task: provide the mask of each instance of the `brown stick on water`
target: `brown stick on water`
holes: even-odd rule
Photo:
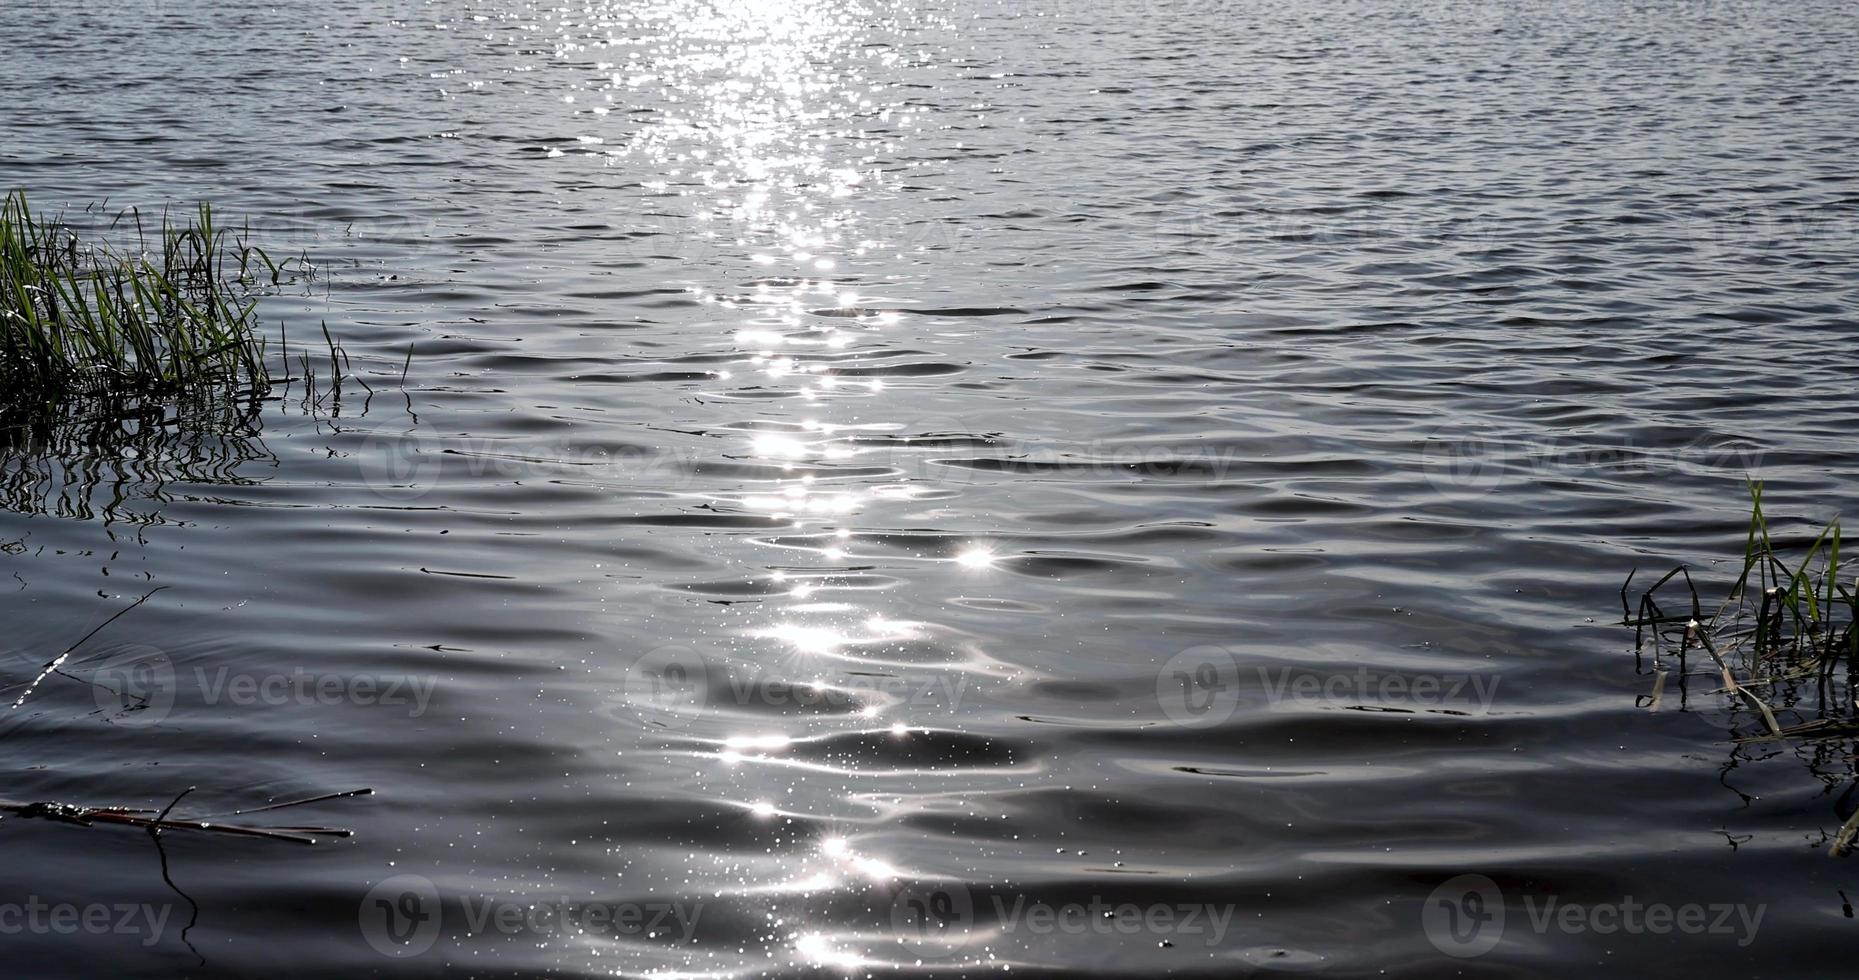
[[[168,815],[190,788],[153,817],[149,809],[114,807],[91,807],[70,804],[0,800],[0,813],[9,813],[22,818],[37,818],[82,826],[106,824],[143,828],[153,833],[169,830],[185,830],[253,837],[307,844],[319,843],[319,837],[349,837],[353,833],[346,829],[309,826],[258,826],[212,822],[204,819],[184,818],[169,819]],[[268,805],[239,813],[267,811],[333,799],[370,795],[372,790],[367,788]]]

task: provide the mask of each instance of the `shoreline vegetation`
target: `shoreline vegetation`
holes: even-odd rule
[[[267,252],[217,224],[210,204],[200,204],[191,219],[176,222],[164,211],[157,229],[146,229],[137,210],[121,213],[111,224],[132,226],[133,245],[119,249],[100,241],[84,241],[63,218],[35,214],[22,191],[12,191],[0,206],[0,393],[0,422],[52,412],[73,399],[187,400],[260,394],[272,381],[265,367],[266,342],[258,330],[257,303],[262,288],[281,285],[301,270],[299,259],[274,260]]]
[[[1686,565],[1674,568],[1641,593],[1636,605],[1628,601],[1636,569],[1621,587],[1622,625],[1636,629],[1635,658],[1652,653],[1654,682],[1646,705],[1657,711],[1673,671],[1665,658],[1675,654],[1682,700],[1689,654],[1704,653],[1722,686],[1716,691],[1747,707],[1742,722],[1733,718],[1731,735],[1739,750],[1748,744],[1787,743],[1806,747],[1810,769],[1832,787],[1846,783],[1835,810],[1852,808],[1828,845],[1831,856],[1849,854],[1859,842],[1859,753],[1859,702],[1859,579],[1842,585],[1842,528],[1836,516],[1809,541],[1777,543],[1763,510],[1763,484],[1750,482],[1751,513],[1741,574],[1716,610],[1707,614]],[[1662,588],[1676,612],[1660,603]]]
[[[259,408],[301,380],[305,413],[341,415],[344,382],[351,381],[373,394],[325,323],[321,329],[323,349],[293,348],[281,322],[275,346],[260,333],[259,301],[284,287],[318,278],[307,253],[280,260],[252,241],[250,225],[228,228],[204,202],[178,218],[165,211],[149,224],[135,208],[107,216],[87,206],[83,226],[33,210],[24,191],[14,189],[0,203],[0,465],[0,510],[94,516],[92,490],[103,490],[106,517],[134,496],[123,484],[163,483],[165,470],[202,482],[237,482],[237,464],[269,455],[260,438]],[[404,361],[397,364],[402,390],[414,351],[410,344]],[[63,461],[88,460],[75,468]]]

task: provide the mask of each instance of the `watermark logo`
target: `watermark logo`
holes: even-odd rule
[[[948,955],[963,945],[975,923],[975,912],[972,894],[959,881],[910,884],[896,892],[891,908],[891,925],[894,934],[926,959]]]
[[[1445,673],[1397,673],[1361,666],[1352,671],[1325,672],[1301,667],[1287,666],[1275,668],[1259,667],[1256,673],[1271,705],[1322,706],[1344,705],[1395,710],[1422,710],[1488,714],[1501,679],[1497,674]]]
[[[1501,891],[1491,878],[1477,874],[1464,874],[1443,882],[1428,896],[1422,915],[1423,928],[1430,942],[1444,954],[1457,958],[1470,958],[1488,953],[1501,940],[1505,925],[1505,910]]]
[[[1137,482],[1163,480],[1218,484],[1246,466],[1249,458],[1228,448],[1143,442],[1134,440],[1096,440],[1088,442],[1018,439],[987,431],[951,418],[927,417],[913,420],[885,438],[866,437],[862,457],[880,460],[891,468],[899,480],[962,487],[1017,473],[1052,473],[1056,478],[1086,482]]]
[[[159,943],[174,907],[167,905],[120,903],[113,904],[97,903],[82,904],[46,902],[36,895],[29,895],[24,902],[0,902],[0,936],[30,935],[41,936],[111,935],[139,937],[142,947],[153,947]]]
[[[1240,697],[1239,668],[1237,659],[1227,647],[1201,646],[1181,651],[1166,661],[1156,675],[1155,685],[1158,702],[1169,721],[1184,727],[1203,728],[1219,725],[1231,717],[1237,708]]]
[[[259,706],[329,706],[344,705],[404,707],[408,717],[422,717],[428,708],[437,685],[436,677],[417,675],[357,675],[318,673],[295,667],[290,673],[274,672],[260,675],[223,668],[211,669],[201,667],[191,670],[191,683],[207,706],[224,703],[240,707]]]
[[[836,681],[798,681],[760,666],[751,671],[728,671],[723,686],[710,692],[710,704],[717,705],[719,696],[737,707],[838,714],[862,713],[883,705],[907,704],[923,710],[958,711],[971,679],[966,675],[946,673],[851,673]]]
[[[436,943],[441,925],[441,910],[438,889],[432,881],[422,876],[409,874],[391,877],[379,883],[364,896],[359,909],[359,923],[362,934],[369,946],[384,956],[402,958],[420,956]]]
[[[693,937],[703,910],[702,904],[667,901],[613,902],[572,900],[565,897],[552,900],[514,899],[464,896],[451,925],[471,936],[528,936],[542,940],[576,936],[670,938],[674,936],[688,943]],[[422,875],[391,876],[366,893],[357,912],[360,929],[369,946],[385,956],[402,959],[417,957],[431,949],[444,929],[447,917],[436,886]]]
[[[1762,447],[1752,440],[1741,436],[1711,434],[1696,439],[1671,455],[1671,471],[1690,476],[1704,476],[1726,474],[1739,474],[1749,477],[1760,472],[1764,455]]]
[[[439,440],[418,434],[387,435],[374,432],[362,440],[358,457],[363,484],[378,496],[397,501],[411,501],[419,499],[435,488],[441,464]]]
[[[1688,219],[1679,224],[1676,232],[1679,241],[1688,242],[1697,258],[1714,261],[1741,260],[1778,253],[1791,253],[1798,256],[1843,249],[1859,235],[1859,223],[1849,216],[1828,214],[1824,212],[1738,210],[1725,213]]]
[[[1023,896],[1017,896],[1010,906],[1000,895],[991,899],[1005,935],[1023,931],[1034,935],[1108,936],[1154,935],[1197,939],[1207,947],[1219,945],[1227,933],[1236,910],[1235,904],[1215,905],[1207,903],[1149,903],[1113,902],[1095,894],[1088,901],[1057,904],[1029,901]]]
[[[1510,453],[1506,444],[1472,427],[1449,426],[1437,429],[1429,435],[1422,447],[1423,472],[1430,485],[1441,494],[1451,497],[1482,496],[1497,488],[1503,480]]]
[[[259,674],[226,667],[197,667],[185,672],[178,671],[163,651],[137,644],[126,647],[102,664],[90,677],[94,702],[118,724],[140,728],[157,724],[170,714],[183,688],[208,706],[262,707],[355,705],[405,708],[409,717],[420,717],[427,711],[438,682],[433,676],[320,673],[300,668]]]
[[[1397,244],[1415,248],[1440,249],[1461,257],[1485,256],[1502,246],[1509,236],[1523,233],[1513,224],[1489,215],[1442,211],[1390,211],[1348,217],[1314,218],[1281,215],[1244,207],[1235,202],[1230,205],[1164,212],[1153,219],[1149,244],[1159,255],[1188,255],[1200,259],[1238,254],[1252,260],[1275,251],[1319,249],[1347,250]]]
[[[403,502],[420,499],[438,488],[442,478],[456,482],[509,483],[531,480],[566,479],[578,482],[621,481],[676,488],[691,485],[704,459],[695,449],[627,443],[516,440],[484,438],[443,438],[422,432],[391,433],[375,432],[361,439],[352,455],[364,487],[382,498]]]
[[[1538,935],[1677,935],[1726,938],[1742,949],[1754,943],[1767,908],[1765,904],[1643,902],[1628,894],[1617,902],[1581,903],[1564,901],[1560,896],[1522,896],[1524,918],[1521,924]],[[1498,945],[1507,927],[1519,925],[1514,916],[1507,919],[1504,897],[1494,880],[1479,874],[1464,874],[1442,883],[1430,893],[1422,912],[1423,928],[1430,942],[1444,954],[1460,959],[1485,955]]]
[[[813,680],[799,679],[776,664],[743,664],[680,644],[656,648],[638,658],[624,676],[618,702],[664,727],[682,728],[707,710],[734,708],[755,712],[853,715],[874,714],[887,707],[905,705],[928,711],[958,711],[971,681],[969,676],[943,671],[889,673],[873,669]]]
[[[1349,669],[1326,669],[1299,665],[1255,666],[1243,672],[1232,648],[1200,645],[1171,656],[1155,674],[1155,693],[1163,713],[1172,723],[1189,728],[1209,728],[1231,719],[1249,690],[1262,692],[1264,704],[1275,707],[1347,707],[1367,710],[1418,711],[1478,714],[1490,712],[1501,678],[1495,674],[1394,672],[1364,665]]]
[[[38,11],[57,19],[70,18],[84,24],[109,23],[118,28],[145,29],[155,25],[142,23],[141,18],[158,18],[173,11],[177,5],[175,0],[91,0],[85,3],[47,3],[18,5],[21,11]]]
[[[948,416],[929,416],[911,420],[882,443],[886,463],[894,470],[897,478],[907,482],[961,486],[973,485],[982,479],[990,466],[998,465],[1005,452],[993,444],[992,438],[972,431],[972,426]]]
[[[1432,487],[1447,498],[1470,498],[1488,494],[1510,480],[1652,479],[1675,476],[1748,478],[1760,469],[1763,453],[1758,444],[1744,437],[1706,432],[1681,443],[1639,445],[1630,441],[1610,444],[1551,434],[1527,440],[1507,440],[1470,425],[1447,425],[1431,432],[1421,447],[1421,470]]]
[[[175,704],[177,685],[176,671],[166,654],[152,647],[132,643],[123,647],[95,670],[91,680],[93,697],[98,707],[117,724],[129,727],[144,727],[156,725],[167,718]]]
[[[624,677],[623,692],[626,700],[655,723],[672,728],[681,728],[691,723],[705,708],[710,697],[709,663],[702,653],[691,647],[679,645],[657,647],[641,656]]]
[[[1234,904],[1152,902],[1148,903],[1117,902],[1095,894],[1085,900],[1055,903],[1018,895],[989,895],[986,910],[1002,935],[1127,936],[1150,935],[1197,941],[1210,947],[1219,945],[1228,933],[1237,908]],[[897,891],[891,907],[891,924],[894,935],[925,957],[945,955],[962,947],[977,924],[978,907],[969,890],[958,882],[917,883]]]

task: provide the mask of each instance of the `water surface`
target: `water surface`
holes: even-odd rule
[[[326,321],[360,380],[309,385],[302,362],[256,414],[14,438],[0,452],[0,582],[8,704],[47,660],[152,588],[162,590],[81,648],[0,725],[1,798],[163,808],[203,815],[368,786],[376,793],[276,815],[357,832],[318,847],[6,818],[0,827],[6,900],[167,908],[164,925],[76,935],[16,930],[4,947],[20,976],[944,974],[1494,976],[1689,970],[1816,975],[1853,942],[1853,866],[1823,852],[1850,806],[1804,747],[1738,748],[1708,676],[1649,712],[1615,594],[1627,570],[1690,561],[1721,589],[1742,538],[1746,476],[1763,478],[1778,526],[1825,519],[1851,498],[1857,45],[1838,3],[1447,5],[786,0],[538,5],[513,0],[292,4],[151,1],[1,7],[0,182],[72,212],[212,202],[277,250],[307,252],[322,272],[265,301],[266,326],[307,351]],[[1736,903],[1765,909],[1756,937],[1534,928],[1528,909],[1550,899],[1580,905]],[[1492,878],[1509,919],[1494,950],[1453,960],[1423,918],[1438,885],[1463,873]],[[563,929],[547,914],[502,931],[479,914],[571,902],[646,913],[626,928]],[[1222,925],[1116,927],[1123,907],[1222,912]],[[1089,927],[1040,927],[1034,908],[1072,905]]]

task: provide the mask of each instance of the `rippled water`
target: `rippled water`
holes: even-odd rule
[[[1859,94],[1849,10],[1835,3],[1452,4],[766,0],[574,4],[151,1],[0,6],[1,178],[50,210],[214,202],[278,251],[306,251],[322,274],[264,302],[266,324],[315,357],[325,321],[359,379],[282,387],[256,414],[13,437],[0,467],[0,583],[7,704],[61,650],[153,588],[162,590],[86,643],[0,724],[4,799],[147,807],[199,816],[370,786],[375,794],[244,819],[353,828],[355,837],[313,847],[10,818],[0,822],[3,950],[19,976],[893,973],[1583,975],[1678,969],[1824,975],[1853,944],[1854,864],[1824,855],[1850,804],[1801,749],[1732,745],[1728,704],[1705,676],[1654,712],[1614,608],[1625,571],[1693,560],[1702,583],[1727,585],[1746,516],[1745,476],[1763,477],[1778,527],[1825,519],[1850,498]],[[1590,913],[1630,905],[1738,904],[1760,929],[1604,931]],[[32,929],[30,905],[148,907],[148,921]],[[1442,925],[1435,907],[1503,928],[1488,952]],[[1450,890],[1461,873],[1492,879],[1485,910]],[[1534,918],[1549,900],[1581,909],[1575,924]]]

